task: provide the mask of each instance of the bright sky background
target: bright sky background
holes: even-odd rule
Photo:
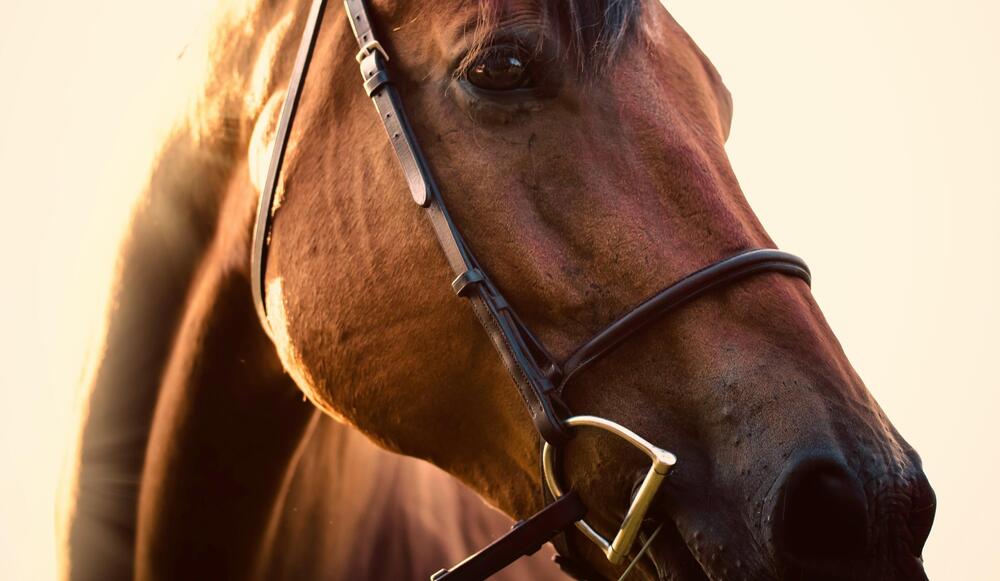
[[[671,0],[667,5],[719,68],[735,97],[736,118],[728,151],[752,205],[779,245],[806,258],[815,272],[814,291],[855,366],[902,433],[920,450],[940,502],[937,521],[925,554],[932,580],[990,580],[1000,578],[995,531],[1000,514],[995,492],[1000,476],[997,430],[1000,384],[992,364],[1000,351],[1000,227],[1000,34],[1000,5],[992,0],[803,2],[799,0]],[[171,110],[183,97],[189,74],[176,57],[206,26],[211,3],[204,0],[138,1],[3,0],[0,9],[0,243],[4,275],[0,290],[0,569],[5,580],[54,579],[54,497],[74,419],[75,391],[88,339],[97,326],[117,235]]]

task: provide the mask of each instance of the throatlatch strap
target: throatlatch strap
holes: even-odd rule
[[[270,233],[271,213],[279,176],[302,89],[317,37],[326,0],[314,0],[307,17],[306,27],[297,54],[285,99],[276,129],[275,139],[265,181],[258,204],[257,217],[253,234],[251,261],[251,291],[257,314],[266,332],[270,335],[271,329],[267,319],[264,288],[266,269],[268,238]]]

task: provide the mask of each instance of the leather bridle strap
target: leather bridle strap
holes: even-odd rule
[[[586,516],[586,509],[576,491],[571,491],[556,500],[531,517],[515,524],[509,532],[475,554],[449,569],[443,569],[431,576],[431,581],[479,581],[496,573],[523,556],[534,554],[547,542],[558,534]]]
[[[801,258],[783,251],[771,249],[758,249],[744,252],[721,260],[688,275],[654,295],[606,327],[578,348],[563,364],[559,391],[563,389],[571,377],[583,368],[611,351],[629,337],[673,310],[719,287],[730,285],[740,279],[764,272],[774,272],[800,278],[810,285],[811,275],[809,268]]]
[[[259,318],[265,330],[270,334],[271,329],[267,318],[264,288],[270,231],[272,208],[277,189],[278,179],[283,163],[292,125],[297,109],[302,89],[317,37],[325,0],[314,0],[307,17],[306,27],[297,54],[285,99],[276,129],[275,138],[264,186],[260,196],[252,242],[251,267],[251,288],[253,301]]]

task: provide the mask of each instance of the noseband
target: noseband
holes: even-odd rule
[[[345,8],[360,49],[356,56],[361,69],[364,89],[372,100],[405,175],[414,203],[423,208],[455,277],[451,284],[455,294],[468,300],[515,383],[543,442],[543,487],[556,499],[536,515],[518,523],[509,533],[456,566],[436,573],[431,579],[456,581],[484,579],[553,539],[561,556],[556,559],[564,569],[580,578],[597,576],[582,559],[572,557],[565,539],[555,537],[574,525],[600,547],[612,563],[619,563],[629,553],[647,511],[661,483],[677,459],[668,452],[657,447],[615,422],[593,416],[572,416],[560,395],[576,374],[667,313],[708,292],[758,273],[775,272],[810,281],[810,270],[799,257],[774,249],[750,250],[719,261],[680,279],[632,309],[577,348],[566,361],[557,361],[525,324],[478,262],[451,217],[408,122],[399,95],[391,81],[387,66],[389,55],[374,34],[371,18],[363,0],[344,0]],[[615,537],[609,541],[583,520],[587,509],[574,490],[564,494],[558,479],[555,453],[567,443],[577,428],[585,426],[609,431],[645,452],[652,463]],[[264,327],[269,330],[264,297],[264,287],[273,200],[291,128],[325,8],[325,0],[313,0],[279,121],[265,184],[261,194],[252,247],[251,279],[254,304]]]

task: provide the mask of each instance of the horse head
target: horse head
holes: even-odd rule
[[[452,217],[485,271],[555,360],[565,361],[589,338],[648,297],[691,272],[743,251],[775,246],[749,207],[730,166],[724,147],[732,117],[732,101],[716,70],[659,2],[619,0],[409,2],[371,1],[374,30],[391,60],[395,85]],[[899,435],[856,375],[802,279],[770,271],[712,290],[647,326],[568,381],[561,400],[575,413],[609,418],[678,457],[647,514],[652,526],[664,525],[639,567],[650,578],[706,579],[747,578],[923,579],[921,551],[933,520],[934,498],[915,451]],[[284,364],[311,402],[392,450],[428,460],[453,474],[502,511],[520,519],[543,507],[539,438],[508,373],[476,318],[447,282],[453,277],[427,220],[411,202],[403,172],[358,76],[356,39],[347,18],[330,9],[318,37],[277,183],[265,276],[267,323]],[[595,529],[615,532],[648,465],[643,455],[607,433],[581,429],[561,453],[562,480],[581,495]],[[580,534],[570,533],[569,544],[603,575],[612,579],[623,572]],[[257,123],[260,136],[273,132],[281,97],[276,95]]]

